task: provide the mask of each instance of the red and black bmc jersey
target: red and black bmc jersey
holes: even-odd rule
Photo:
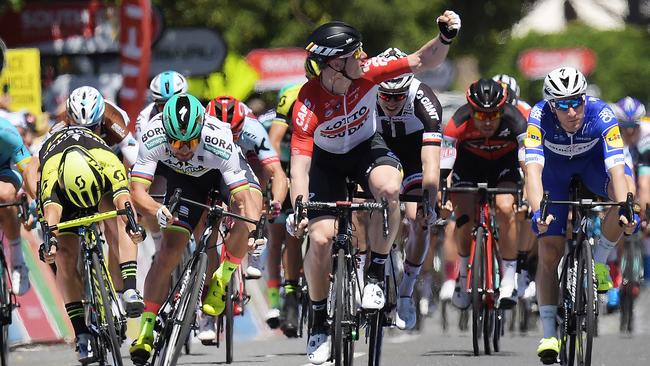
[[[483,159],[492,161],[501,159],[511,154],[517,157],[519,150],[523,148],[526,135],[527,121],[515,106],[508,104],[505,105],[499,126],[493,136],[488,138],[482,137],[480,131],[475,127],[471,109],[469,105],[465,104],[456,111],[447,124],[443,133],[445,142],[456,147],[456,152],[457,160],[464,155],[470,154]],[[524,160],[522,155],[519,160]]]

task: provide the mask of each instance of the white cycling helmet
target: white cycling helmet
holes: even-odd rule
[[[492,77],[493,80],[502,84],[505,84],[510,90],[514,92],[514,96],[518,99],[520,98],[520,88],[515,78],[506,74],[498,74]]]
[[[408,73],[396,78],[384,81],[385,82],[380,83],[379,90],[380,92],[392,94],[399,94],[407,92],[409,88],[414,76],[412,73]],[[397,48],[389,48],[382,53],[378,56],[388,60],[394,60],[405,57],[408,55]]]
[[[587,86],[586,80],[583,74],[578,70],[572,67],[562,67],[552,71],[545,77],[543,89],[544,98],[549,101],[585,94]]]
[[[184,76],[177,72],[169,70],[156,75],[150,83],[150,90],[151,90],[154,102],[165,102],[173,96],[179,94],[187,93],[188,85]]]
[[[71,93],[66,102],[67,112],[71,119],[73,124],[90,128],[95,126],[101,122],[105,111],[105,105],[104,98],[98,90],[89,86],[84,86],[76,89]]]

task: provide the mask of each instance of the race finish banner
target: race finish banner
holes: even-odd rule
[[[11,97],[11,109],[15,111],[25,109],[37,116],[41,114],[41,86],[40,63],[40,54],[38,49],[32,48],[26,48],[24,49],[10,49],[6,51],[6,64],[0,76],[0,84],[3,93],[8,93]]]
[[[151,51],[151,5],[149,0],[123,0],[120,9],[120,19],[121,23],[120,36],[120,60],[123,82],[119,97],[121,106],[127,113],[130,119],[134,122],[143,107],[147,92]],[[134,129],[135,123],[130,123],[130,128]]]

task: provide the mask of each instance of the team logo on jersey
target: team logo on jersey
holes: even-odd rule
[[[329,138],[344,137],[347,133],[348,136],[353,134],[361,128],[369,115],[368,107],[362,106],[359,110],[355,111],[352,115],[346,116],[320,131],[320,135]]]
[[[613,112],[610,108],[606,107],[599,112],[599,117],[603,122],[608,123],[612,121],[615,117],[614,113]]]
[[[608,130],[605,136],[605,141],[608,148],[617,149],[623,148],[624,144],[620,133],[619,126],[615,125]]]
[[[526,138],[524,142],[525,146],[528,148],[534,148],[540,146],[542,142],[542,135],[540,130],[538,126],[532,125],[528,125],[526,134]]]

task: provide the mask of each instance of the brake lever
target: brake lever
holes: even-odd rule
[[[176,213],[175,212],[178,208],[179,203],[181,198],[182,190],[181,188],[176,188],[173,194],[168,203],[168,207],[172,216]]]

